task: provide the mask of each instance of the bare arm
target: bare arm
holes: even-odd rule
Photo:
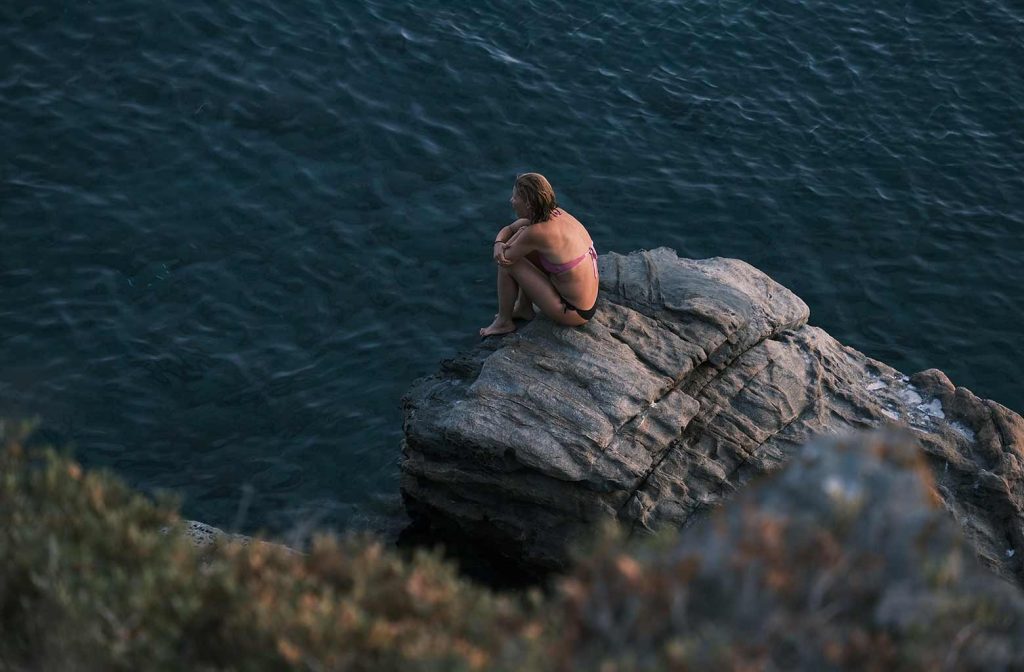
[[[537,233],[532,228],[521,228],[508,243],[502,246],[502,253],[498,261],[499,264],[505,266],[513,264],[521,258],[538,249],[539,245],[539,241]]]
[[[507,243],[511,237],[524,227],[530,223],[530,220],[521,217],[511,224],[504,227],[499,231],[495,238],[495,242]]]

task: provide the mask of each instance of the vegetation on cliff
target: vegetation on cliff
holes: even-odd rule
[[[183,523],[167,500],[154,504],[107,473],[84,472],[76,463],[51,451],[26,451],[20,443],[26,432],[8,427],[0,470],[0,668],[19,670],[335,670],[466,670],[544,667],[538,642],[545,631],[527,600],[499,596],[464,581],[437,554],[419,553],[409,562],[371,539],[318,538],[304,555],[270,544],[217,544],[201,553],[183,535],[163,532]]]
[[[916,459],[877,443],[867,447],[821,451],[760,482],[683,534],[665,534],[643,544],[627,543],[621,530],[609,529],[577,557],[576,567],[546,594],[498,595],[461,578],[438,554],[422,552],[407,560],[372,539],[319,538],[304,554],[266,543],[218,543],[202,551],[172,530],[183,524],[170,501],[149,501],[106,473],[84,471],[75,462],[52,451],[24,449],[25,429],[6,425],[0,457],[0,668],[14,670],[493,670],[876,669],[1011,669],[1024,663],[1024,607],[1017,589],[982,569],[937,499]]]

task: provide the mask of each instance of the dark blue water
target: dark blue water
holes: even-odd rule
[[[1012,2],[806,2],[702,1],[620,2],[422,2],[125,0],[62,2],[0,3],[0,414],[40,415],[54,439],[72,442],[85,464],[110,466],[141,489],[169,488],[183,495],[185,514],[214,524],[283,531],[301,522],[349,528],[385,528],[400,518],[396,467],[401,436],[399,400],[410,381],[466,345],[494,312],[490,236],[513,217],[506,200],[515,174],[531,170],[548,175],[562,203],[589,227],[600,251],[672,246],[687,257],[737,256],[763,269],[807,300],[815,323],[850,345],[907,372],[935,366],[983,396],[1024,411],[1024,357],[1017,345],[1024,323],[1024,7]]]

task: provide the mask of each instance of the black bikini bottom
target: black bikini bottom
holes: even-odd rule
[[[563,308],[563,313],[567,313],[569,310],[573,310],[577,312],[579,316],[589,321],[593,317],[596,312],[597,304],[597,300],[595,297],[595,303],[590,309],[582,310],[570,303],[563,297],[561,297]]]

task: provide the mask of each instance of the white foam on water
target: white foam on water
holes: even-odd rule
[[[900,398],[907,404],[915,406],[922,403],[923,399],[913,386],[907,386],[909,387],[899,393]]]
[[[917,409],[932,417],[944,419],[945,415],[942,408],[941,402],[937,398],[932,400],[926,404],[921,404],[917,406]]]
[[[969,427],[958,421],[953,421],[949,423],[952,429],[953,429],[970,441],[974,442],[976,438],[975,432]]]

